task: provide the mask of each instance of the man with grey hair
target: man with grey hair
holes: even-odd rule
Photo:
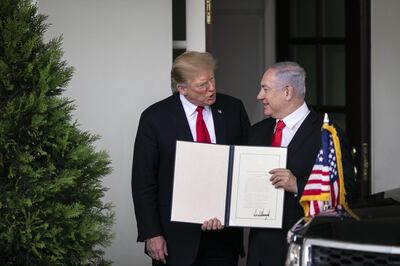
[[[279,266],[284,265],[287,249],[286,236],[288,231],[303,215],[303,210],[299,202],[300,198],[313,166],[321,145],[321,128],[323,121],[323,117],[309,109],[304,99],[305,95],[305,70],[295,62],[281,62],[275,64],[264,73],[261,82],[261,89],[257,97],[264,105],[264,114],[269,117],[252,126],[248,140],[248,145],[267,146],[279,146],[288,148],[288,155],[286,168],[273,169],[269,172],[270,176],[266,182],[270,182],[277,188],[285,189],[283,222],[282,229],[250,229],[247,265],[252,266],[266,265]],[[341,141],[341,147],[346,191],[348,196],[355,192],[355,185],[352,158],[347,140],[342,131],[338,129],[338,134]]]

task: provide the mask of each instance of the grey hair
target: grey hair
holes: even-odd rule
[[[287,61],[285,62],[280,62],[276,63],[269,68],[273,69],[277,78],[278,87],[281,89],[290,84],[294,89],[295,96],[299,96],[304,98],[305,94],[305,83],[306,73],[304,69],[298,64],[294,62]]]

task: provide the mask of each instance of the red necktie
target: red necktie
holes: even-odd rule
[[[208,132],[207,128],[203,119],[203,114],[202,114],[204,107],[202,106],[198,106],[196,109],[197,112],[196,127],[197,142],[210,143],[211,143],[210,137]]]
[[[276,129],[274,134],[272,138],[272,142],[271,145],[275,147],[279,147],[281,146],[282,136],[282,131],[285,126],[285,124],[282,120],[278,120],[277,124],[276,125]]]

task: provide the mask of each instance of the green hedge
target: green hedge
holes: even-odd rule
[[[72,101],[62,96],[62,92],[71,78],[73,70],[62,59],[61,38],[57,38],[45,43],[42,37],[48,26],[45,22],[46,16],[38,14],[37,7],[29,1],[19,0],[0,0],[0,265],[108,265],[112,263],[105,260],[102,248],[110,244],[112,236],[111,231],[114,215],[111,204],[101,202],[106,189],[102,184],[102,178],[110,173],[110,160],[106,152],[95,150],[94,143],[98,137],[88,132],[81,131],[76,122],[72,120],[71,112],[74,108]]]

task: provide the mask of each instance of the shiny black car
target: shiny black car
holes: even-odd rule
[[[288,232],[288,240],[289,246],[286,264],[291,266],[302,265],[302,266],[319,265],[325,266],[340,265],[365,266],[374,265],[400,265],[400,202],[392,199],[376,199],[361,201],[351,205],[353,211],[359,218],[358,220],[353,218],[345,212],[330,211],[316,216],[308,221],[302,219]]]

